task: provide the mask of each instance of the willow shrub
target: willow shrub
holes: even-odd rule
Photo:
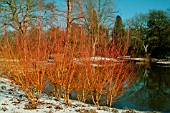
[[[10,39],[12,38],[8,35],[7,35],[3,37],[3,41],[1,43],[3,61],[4,65],[3,66],[3,70],[7,72],[6,73],[7,77],[12,81],[12,83],[19,85],[21,90],[25,93],[27,97],[30,101],[34,108],[37,106],[43,90],[48,79],[47,78],[46,70],[48,69],[48,56],[50,52],[48,49],[48,42],[40,29],[38,29],[33,32],[31,32],[26,35],[21,35],[18,33],[13,33],[14,39],[13,37],[11,41]]]
[[[20,86],[21,90],[25,93],[27,97],[33,104],[37,105],[45,86],[48,81],[53,85],[54,89],[54,93],[57,100],[59,100],[62,96],[64,99],[66,104],[70,104],[69,100],[72,93],[76,91],[77,99],[85,103],[87,99],[91,99],[94,104],[98,106],[102,103],[100,99],[104,96],[107,105],[111,106],[115,99],[122,95],[131,85],[136,75],[134,68],[133,62],[128,62],[121,60],[116,56],[126,56],[128,49],[128,35],[125,36],[126,40],[120,39],[119,43],[115,44],[114,41],[110,45],[108,42],[109,37],[103,37],[99,35],[96,39],[101,37],[102,41],[94,42],[94,36],[87,34],[83,28],[77,28],[68,36],[64,30],[59,30],[54,28],[45,33],[40,29],[35,29],[29,32],[25,35],[14,34],[14,38],[10,39],[8,35],[4,36],[1,42],[1,50],[4,64],[3,68],[7,73],[7,77],[14,83]],[[97,53],[94,56],[94,51]]]

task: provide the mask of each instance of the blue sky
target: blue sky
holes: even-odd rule
[[[133,17],[137,14],[142,13],[148,13],[150,9],[151,10],[155,9],[168,10],[166,9],[170,8],[170,0],[113,0],[114,2],[115,8],[114,10],[118,12],[114,15],[120,15],[124,21],[125,20],[128,18]],[[66,7],[65,4],[66,6],[65,0],[53,0],[58,2],[56,3],[61,5],[58,6],[62,7]],[[50,1],[52,0],[48,0],[46,1]]]
[[[117,14],[116,12],[116,15],[120,15],[124,21],[125,20],[128,18],[135,16],[136,14],[143,13],[148,13],[149,11],[150,10],[155,9],[168,10],[166,9],[170,8],[170,0],[115,0],[115,7],[118,12]]]

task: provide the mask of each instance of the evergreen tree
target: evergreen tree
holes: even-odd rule
[[[114,43],[118,43],[120,40],[121,39],[124,37],[124,32],[125,32],[122,20],[121,16],[118,15],[117,17],[116,15],[116,19],[115,24],[112,30],[112,41],[114,41]]]
[[[168,35],[170,22],[169,24],[168,19],[166,12],[161,10],[153,10],[149,12],[147,26],[148,24],[148,31],[147,38],[149,42],[150,40],[150,44],[149,49],[150,53],[152,53],[152,56],[157,57],[164,56],[168,51],[168,47],[170,43],[169,40],[170,37]]]
[[[121,36],[124,31],[123,23],[122,20],[121,16],[118,15],[116,18],[114,29],[114,35],[117,36],[120,34],[121,34]]]

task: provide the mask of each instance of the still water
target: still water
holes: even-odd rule
[[[142,65],[138,71],[139,71],[135,81],[134,82],[130,88],[119,98],[114,102],[112,107],[122,109],[127,107],[128,108],[134,109],[142,111],[159,111],[165,113],[170,113],[170,67],[164,67],[155,65],[145,66],[147,65]],[[76,94],[75,91],[72,95],[72,99],[76,99]],[[92,103],[90,100],[86,102],[88,103]]]
[[[127,92],[114,102],[113,107],[117,108],[121,108],[121,109],[125,107],[134,109],[138,110],[147,111],[158,111],[163,112],[170,113],[170,67],[164,67],[155,65],[147,66],[144,65],[140,67],[139,73],[136,79],[131,87]]]

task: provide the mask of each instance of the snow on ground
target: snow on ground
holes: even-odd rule
[[[10,86],[10,81],[7,79],[0,77],[0,113],[133,113],[140,113],[138,112],[140,111],[136,111],[132,109],[128,109],[124,110],[112,108],[107,107],[103,106],[99,108],[92,105],[83,103],[76,100],[69,100],[71,101],[71,105],[69,106],[64,104],[64,100],[62,99],[59,101],[57,101],[53,98],[55,97],[50,97],[45,94],[43,94],[40,100],[40,104],[38,105],[37,109],[27,109],[26,105],[28,104],[28,101],[24,95],[25,94],[20,91],[16,89],[18,88],[11,85]],[[139,112],[141,113],[145,113],[143,112]]]
[[[159,61],[161,62],[156,62],[157,64],[161,64],[170,65],[170,61]]]

